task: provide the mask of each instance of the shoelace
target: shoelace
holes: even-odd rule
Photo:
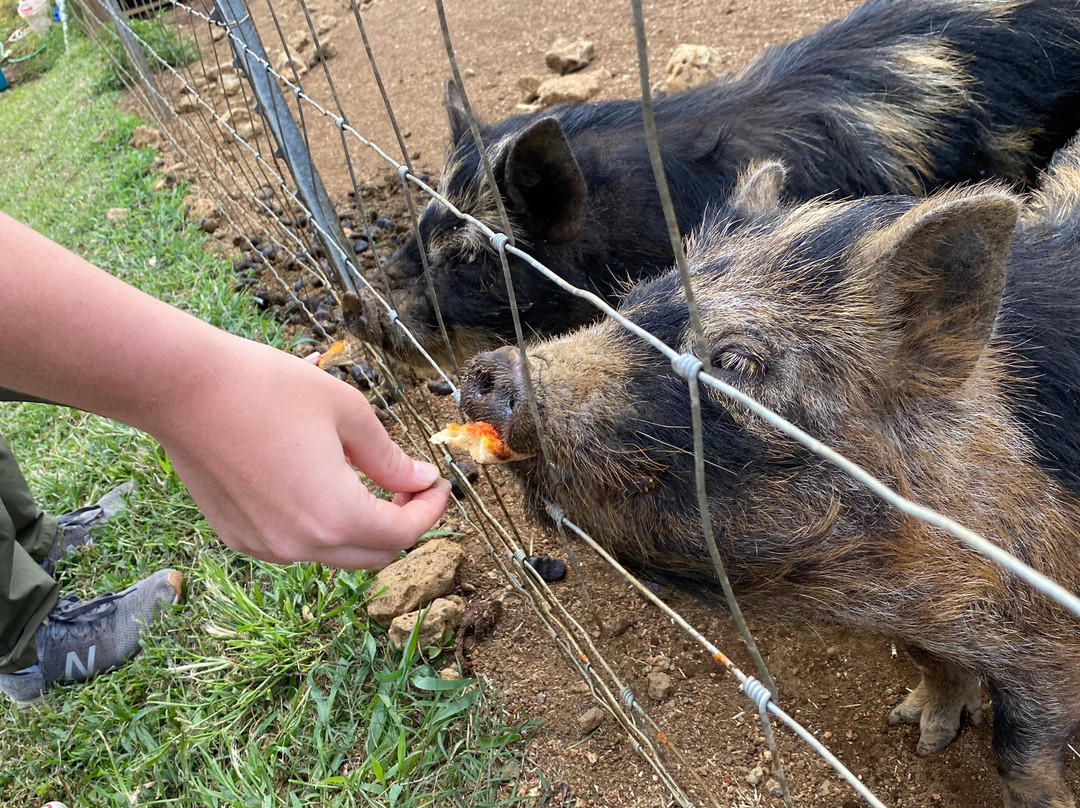
[[[62,597],[49,615],[49,626],[68,636],[87,636],[96,622],[114,612],[116,608],[116,601],[122,597],[124,593],[106,593],[84,602],[75,594]]]

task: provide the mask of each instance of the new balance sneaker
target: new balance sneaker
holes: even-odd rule
[[[84,602],[74,595],[63,596],[35,635],[39,663],[18,673],[0,674],[0,688],[20,709],[38,701],[49,687],[56,681],[84,681],[98,674],[118,667],[137,655],[141,649],[139,635],[164,605],[176,604],[180,600],[182,577],[178,570],[164,569],[118,593],[103,594]]]
[[[94,504],[85,506],[58,516],[58,524],[57,535],[46,559],[40,564],[50,576],[54,574],[56,564],[60,558],[89,544],[92,540],[92,530],[123,509],[125,505],[124,499],[135,487],[134,481],[128,481],[110,491]]]

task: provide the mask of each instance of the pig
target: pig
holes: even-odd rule
[[[1080,430],[1080,147],[1074,146],[1054,163],[1043,187],[1026,206],[1005,186],[984,184],[917,197],[891,195],[780,206],[781,168],[760,164],[688,242],[688,254],[713,373],[850,458],[906,497],[953,517],[1074,592],[1080,591],[1080,491],[1063,466],[1069,447],[1050,462],[1051,440],[1075,446]],[[885,636],[909,650],[922,676],[919,685],[890,713],[889,722],[919,724],[918,753],[932,754],[953,740],[965,713],[980,717],[984,685],[993,703],[993,751],[1008,808],[1074,808],[1063,774],[1063,751],[1080,724],[1080,621],[957,539],[901,513],[737,403],[701,385],[707,500],[722,559],[737,591],[757,593],[860,631]],[[688,386],[663,355],[610,318],[530,347],[525,359],[535,389],[537,420],[527,402],[520,351],[508,346],[475,356],[464,374],[462,404],[468,417],[489,421],[514,452],[548,454],[512,464],[530,511],[544,519],[548,501],[561,506],[573,521],[628,563],[717,587],[698,518]],[[621,314],[681,352],[697,352],[679,274],[672,271],[633,289],[620,304]]]
[[[1080,6],[1072,0],[868,0],[850,14],[797,41],[768,49],[737,74],[655,101],[659,142],[681,232],[689,232],[730,193],[738,171],[755,158],[782,158],[790,170],[785,192],[797,202],[832,193],[840,198],[898,192],[920,195],[939,186],[994,177],[1023,187],[1080,125]],[[636,281],[655,276],[672,263],[672,251],[647,152],[639,99],[561,106],[480,126],[516,244],[570,282],[614,302]],[[398,315],[437,362],[451,366],[434,307],[438,304],[453,352],[461,359],[516,338],[499,256],[483,232],[432,200],[419,217],[418,230],[428,252],[433,299],[422,267],[419,242],[412,236],[387,266],[385,284],[377,272],[372,280],[391,296]],[[461,210],[499,232],[502,228],[460,97],[450,83],[446,95],[452,140],[438,189]],[[511,255],[510,264],[524,332],[529,339],[563,333],[592,319],[596,311]],[[368,292],[348,302],[347,326],[358,336],[417,362],[418,352]]]

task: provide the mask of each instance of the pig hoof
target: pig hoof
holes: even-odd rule
[[[925,756],[939,751],[951,742],[959,730],[963,713],[967,712],[975,725],[982,720],[981,694],[977,687],[937,694],[923,682],[918,687],[899,705],[889,715],[889,723],[894,724],[919,722],[920,726],[920,737],[917,747],[918,754]]]
[[[893,709],[888,718],[889,724],[918,723],[922,715],[925,699],[920,687],[910,693],[900,705]]]
[[[923,728],[916,749],[917,753],[921,756],[927,756],[938,752],[950,743],[956,735],[959,728],[959,721],[955,727],[941,727],[930,730]]]

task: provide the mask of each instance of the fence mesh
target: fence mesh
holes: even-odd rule
[[[456,482],[455,517],[486,545],[493,563],[597,701],[614,719],[656,783],[679,805],[747,805],[813,795],[835,805],[818,772],[808,772],[797,749],[808,748],[870,806],[884,804],[841,760],[854,751],[857,771],[873,767],[849,736],[837,755],[826,748],[834,737],[812,700],[797,696],[798,710],[785,710],[764,658],[780,659],[785,672],[798,677],[799,661],[774,649],[759,653],[727,583],[713,538],[704,485],[699,384],[731,397],[904,512],[958,537],[1080,616],[1080,600],[983,538],[901,496],[868,473],[719,379],[695,356],[681,353],[631,323],[596,295],[567,283],[515,244],[506,214],[500,206],[498,231],[454,206],[419,167],[417,149],[410,144],[416,118],[392,105],[393,90],[379,73],[378,51],[410,44],[372,40],[364,23],[369,6],[350,0],[346,16],[334,17],[302,1],[286,4],[265,0],[172,1],[151,18],[133,20],[111,0],[82,0],[75,10],[82,27],[107,53],[119,78],[161,134],[178,162],[161,166],[163,185],[190,179],[205,199],[193,199],[190,214],[230,234],[239,251],[236,281],[310,337],[315,348],[345,337],[342,297],[361,289],[378,301],[427,366],[420,372],[353,338],[355,363],[335,372],[367,392],[387,427],[414,454],[439,463]],[[694,618],[683,616],[588,536],[556,502],[547,507],[557,529],[553,536],[523,523],[515,484],[502,474],[471,468],[426,441],[448,420],[464,420],[457,403],[460,365],[439,316],[448,361],[439,364],[415,337],[383,280],[391,255],[410,233],[419,238],[418,213],[430,199],[480,230],[499,256],[512,307],[515,299],[507,256],[515,256],[573,295],[584,299],[665,356],[687,382],[693,410],[701,522],[740,633],[691,606]],[[679,709],[645,696],[641,669],[674,671],[672,660],[622,641],[616,605],[593,591],[599,566],[662,618],[659,624],[685,638],[683,654],[728,675],[748,698],[734,717],[715,715],[705,721],[732,731],[726,749],[707,749],[682,713],[702,710],[719,682],[695,687]],[[452,79],[467,101],[468,82],[454,58],[454,34],[441,0],[434,0],[441,51],[422,54]],[[529,561],[539,545],[562,551],[577,582],[569,589],[547,584]],[[638,0],[626,39],[637,37],[640,84],[646,100],[649,92],[644,16]],[[364,54],[365,75],[339,71],[334,61],[344,47]],[[846,706],[877,719],[877,701],[863,693]],[[470,111],[471,127],[490,183],[495,184],[491,166]],[[757,676],[748,676],[732,658],[743,655],[742,642]],[[513,307],[519,354],[525,359],[525,334]],[[785,628],[765,630],[779,643],[790,637]],[[669,216],[678,255],[682,253],[673,214]],[[792,732],[778,739],[773,730],[777,721]],[[788,754],[801,763],[795,772],[783,764]],[[746,780],[747,761],[762,774]],[[426,250],[420,249],[432,298]],[[430,394],[440,383],[447,398]],[[720,646],[737,643],[731,657]],[[869,779],[890,785],[880,772]],[[729,751],[747,747],[744,759]]]

